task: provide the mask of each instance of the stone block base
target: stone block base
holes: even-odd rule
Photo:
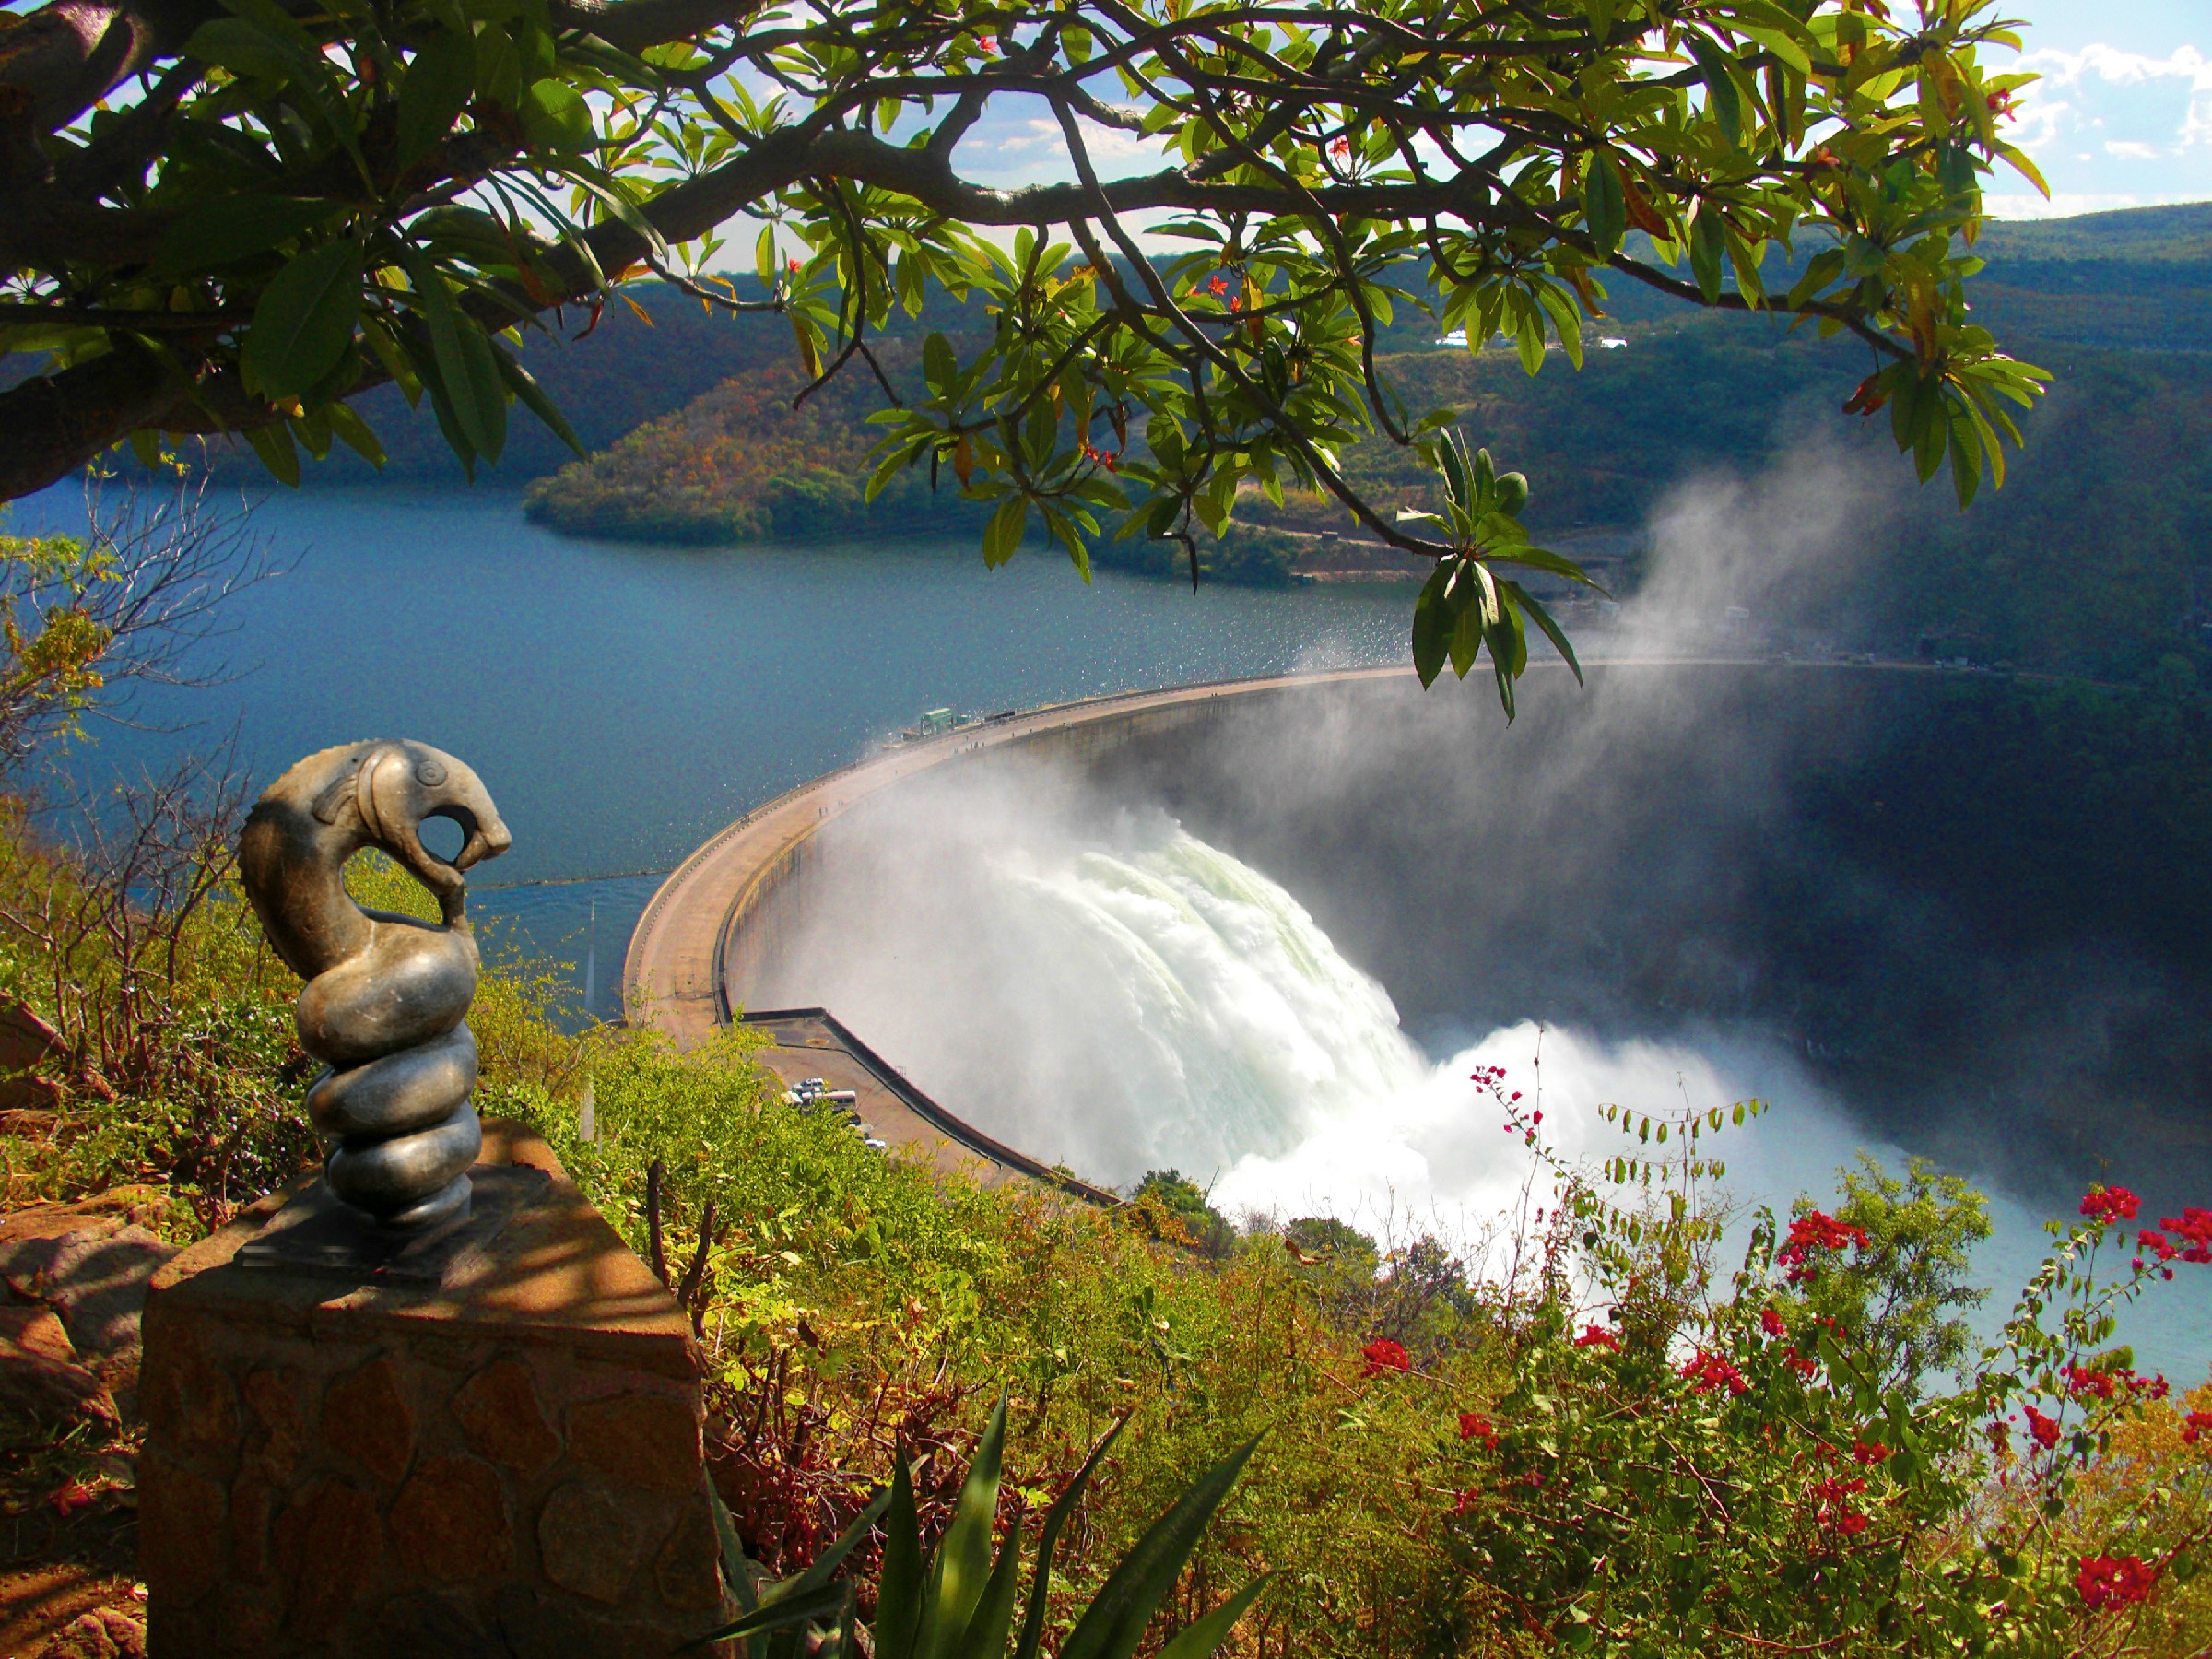
[[[567,1179],[541,1139],[514,1125],[487,1124],[485,1159],[546,1169],[552,1186],[499,1234],[463,1283],[434,1287],[356,1284],[231,1260],[281,1206],[274,1197],[160,1271],[146,1306],[141,1399],[148,1428],[138,1483],[150,1658],[437,1655],[439,1659],[657,1659],[727,1616],[701,1454],[700,1356],[677,1305]]]

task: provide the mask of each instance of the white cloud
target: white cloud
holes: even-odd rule
[[[2070,197],[2126,197],[2131,203],[2188,199],[2212,194],[2212,58],[2195,43],[2183,43],[2159,57],[2097,41],[2075,50],[2038,49],[2020,55],[2016,67],[2042,77],[2022,90],[2011,137],[2043,171],[2054,193]]]

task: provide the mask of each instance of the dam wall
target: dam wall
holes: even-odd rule
[[[846,814],[911,780],[985,757],[1020,757],[1099,771],[1141,738],[1172,744],[1218,727],[1228,709],[1263,703],[1317,685],[1413,678],[1401,666],[1223,682],[1097,698],[988,719],[935,735],[899,743],[779,796],[720,831],[680,865],[651,900],[632,935],[624,971],[625,1006],[631,1024],[651,1024],[686,1048],[768,1001],[766,980],[803,924],[823,867],[822,832]],[[852,1088],[856,1119],[885,1140],[917,1147],[942,1166],[981,1165],[986,1173],[1042,1179],[1088,1202],[1110,1202],[1112,1195],[1013,1151],[929,1099],[835,1022],[833,1011],[814,1007],[819,1030],[795,1044],[783,1041],[779,1019],[764,1015],[771,1041],[760,1062],[794,1087],[818,1075]],[[801,987],[778,987],[787,1006],[818,1001]]]

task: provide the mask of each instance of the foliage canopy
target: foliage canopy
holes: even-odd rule
[[[2041,383],[1966,312],[1983,174],[2001,161],[2034,172],[2001,131],[2021,76],[1990,74],[1983,53],[2018,41],[1987,0],[1383,0],[1363,6],[1205,0],[759,4],[741,0],[57,0],[16,22],[0,54],[0,347],[53,353],[56,370],[0,396],[0,496],[41,487],[128,435],[151,453],[164,432],[240,431],[281,478],[339,440],[373,455],[377,440],[345,400],[387,379],[429,400],[465,465],[497,460],[517,400],[561,432],[567,423],[510,348],[519,331],[651,271],[714,303],[785,313],[810,375],[872,367],[869,333],[937,287],[988,312],[992,329],[966,348],[935,336],[924,351],[925,395],[886,397],[876,484],[923,462],[992,510],[982,551],[995,564],[1041,527],[1082,567],[1102,534],[1193,540],[1225,524],[1240,488],[1324,490],[1377,538],[1440,561],[1416,626],[1424,677],[1488,653],[1507,703],[1540,607],[1492,569],[1581,573],[1532,544],[1488,466],[1438,438],[1449,415],[1408,407],[1376,366],[1376,335],[1402,308],[1424,306],[1477,347],[1502,333],[1533,373],[1552,343],[1579,361],[1583,320],[1603,311],[1602,273],[1714,307],[1783,310],[1865,340],[1874,365],[1848,407],[1888,409],[1925,479],[1948,460],[1961,501],[2004,468],[2000,441]],[[1042,105],[1065,143],[1074,180],[998,191],[961,176],[958,149],[995,100]],[[1345,478],[1337,456],[1364,430],[1429,452],[1454,503],[1441,518],[1394,519]],[[708,275],[736,214],[756,216],[755,288]],[[1100,171],[1106,138],[1157,163],[1116,177]]]

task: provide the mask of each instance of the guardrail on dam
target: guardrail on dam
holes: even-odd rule
[[[651,1024],[688,1048],[747,1005],[754,971],[804,903],[813,866],[812,843],[824,826],[867,799],[925,772],[977,755],[1021,753],[1081,761],[1092,761],[1137,736],[1213,719],[1228,702],[1331,684],[1409,677],[1402,665],[1260,677],[1107,696],[1041,708],[904,743],[789,791],[725,828],[687,858],[653,896],[632,935],[624,968],[625,1002],[633,1021]],[[1008,1174],[1044,1180],[1097,1202],[1112,1195],[1013,1151],[942,1108],[870,1052],[844,1079],[863,1094],[862,1113],[885,1140],[923,1147],[947,1166],[979,1159]],[[760,1056],[769,1068],[794,1084],[864,1044],[822,1040],[818,1034],[792,1044],[774,1040]],[[868,1062],[880,1070],[871,1094]]]

